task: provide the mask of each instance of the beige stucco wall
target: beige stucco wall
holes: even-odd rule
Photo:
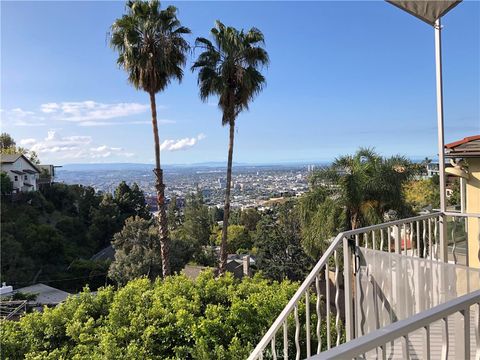
[[[478,214],[480,213],[480,158],[470,158],[468,160],[470,176],[466,185],[466,212]],[[479,254],[480,232],[480,220],[476,218],[469,218],[468,223],[468,235],[469,257],[470,266],[480,268]]]

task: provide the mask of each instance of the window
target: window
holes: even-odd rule
[[[24,175],[24,180],[28,180],[28,175]]]
[[[16,174],[14,177],[14,181],[18,181],[18,177]]]

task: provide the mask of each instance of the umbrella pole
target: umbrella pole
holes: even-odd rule
[[[445,213],[446,209],[445,171],[444,148],[444,129],[443,92],[442,69],[441,46],[441,22],[439,17],[435,23],[434,29],[435,33],[435,50],[436,72],[436,86],[437,108],[437,120],[438,142],[439,174],[440,196],[440,210]],[[442,216],[440,220],[440,260],[448,263],[447,221],[446,223],[446,216]]]

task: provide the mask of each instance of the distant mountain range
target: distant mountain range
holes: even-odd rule
[[[155,165],[146,163],[76,163],[74,164],[66,164],[57,170],[60,171],[101,171],[110,170],[114,171],[129,170],[152,170]],[[267,163],[238,163],[234,162],[233,166],[237,168],[263,168],[267,167],[269,168],[276,167],[280,168],[289,167],[301,167],[314,164],[316,167],[327,166],[332,163],[329,161],[293,161],[289,162]],[[166,170],[185,169],[226,168],[226,162],[205,162],[186,164],[167,164],[161,166]],[[417,157],[409,159],[416,163],[421,162],[424,158]]]
[[[151,170],[154,166],[153,164],[141,163],[78,163],[73,164],[66,164],[57,170],[60,171],[101,171],[110,170],[114,171],[125,170]],[[238,168],[239,167],[286,167],[295,166],[293,167],[306,166],[312,164],[319,166],[329,165],[329,162],[291,162],[289,163],[256,164],[250,163],[234,163],[233,166]],[[166,164],[161,167],[167,170],[169,169],[204,168],[226,168],[226,162],[201,162],[203,163],[183,164]]]

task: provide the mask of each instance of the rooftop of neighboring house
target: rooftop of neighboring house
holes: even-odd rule
[[[464,139],[450,143],[445,145],[446,151],[446,157],[480,157],[480,135],[472,135],[474,136],[465,137]]]
[[[40,172],[40,169],[33,163],[24,155],[19,153],[15,153],[17,154],[1,154],[0,157],[0,163],[3,164],[12,164],[16,162],[19,158],[23,158],[36,172]]]

